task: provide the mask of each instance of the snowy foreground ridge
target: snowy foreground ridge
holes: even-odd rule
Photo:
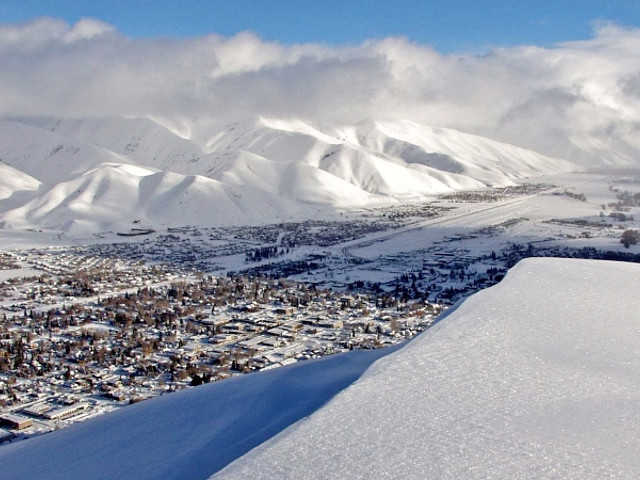
[[[319,361],[304,363],[210,384],[146,401],[64,429],[29,440],[0,447],[0,478],[33,479],[204,479],[246,452],[312,412],[359,377],[372,362],[390,352],[384,349],[325,357]]]
[[[402,348],[391,351],[354,352],[239,378],[153,399],[39,438],[0,447],[0,471],[5,478],[206,478],[218,471],[214,478],[413,478],[417,479],[534,478],[640,478],[640,324],[637,295],[640,290],[640,266],[635,264],[551,259],[529,259],[518,264],[499,285],[471,297],[439,323]]]
[[[638,317],[639,265],[586,261],[538,259],[520,262],[503,283],[469,299],[451,315],[399,351],[377,362],[355,383],[314,414],[232,464],[220,474],[219,478],[321,478],[508,479],[573,478],[577,479],[640,478],[640,321]]]

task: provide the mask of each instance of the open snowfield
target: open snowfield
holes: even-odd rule
[[[493,226],[516,219],[523,220],[509,230],[503,241],[540,242],[556,237],[555,243],[568,244],[568,240],[557,242],[558,233],[571,231],[570,227],[559,228],[545,222],[554,219],[569,219],[598,218],[602,205],[617,201],[616,194],[609,189],[609,185],[616,184],[615,180],[624,176],[617,174],[600,174],[568,174],[540,177],[533,180],[558,185],[554,193],[543,192],[539,194],[515,198],[494,203],[482,203],[465,205],[439,218],[425,220],[418,225],[390,233],[383,233],[345,244],[351,254],[366,259],[374,259],[384,254],[416,251],[430,246],[454,234],[471,234],[484,227]],[[603,230],[598,238],[581,239],[577,246],[589,245],[612,250],[622,249],[619,239],[620,232]],[[477,251],[487,252],[500,247],[501,240],[475,238],[468,242],[464,242],[464,247]],[[587,199],[585,203],[557,193],[565,190],[575,193],[584,193]],[[633,190],[635,183],[623,184],[625,189]],[[575,227],[575,233],[582,232],[584,228]]]
[[[206,478],[227,465],[215,478],[423,478],[454,479],[487,478],[637,478],[640,473],[640,418],[636,409],[640,398],[640,345],[637,292],[640,287],[640,266],[634,264],[533,258],[517,265],[501,284],[473,296],[430,329],[397,351],[380,350],[342,355],[224,381],[154,399],[43,436],[0,447],[2,474],[8,478]]]

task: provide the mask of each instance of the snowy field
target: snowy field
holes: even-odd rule
[[[143,402],[57,432],[0,448],[1,473],[8,478],[206,478],[226,466],[215,478],[497,478],[637,478],[640,473],[640,417],[636,411],[640,396],[640,345],[637,292],[640,287],[640,265],[578,260],[530,259],[517,265],[500,284],[470,298],[429,330],[397,351],[355,352],[216,383]]]
[[[36,270],[30,269],[18,269],[4,270],[0,270],[0,282],[3,282],[9,279],[16,278],[29,277],[38,275],[42,272]]]
[[[620,175],[588,174],[567,174],[536,178],[535,181],[546,182],[558,186],[560,191],[565,190],[575,193],[584,193],[587,200],[583,202],[563,195],[544,194],[514,199],[493,204],[464,205],[441,218],[426,221],[418,228],[411,228],[398,234],[382,236],[381,241],[369,244],[365,241],[354,242],[350,249],[353,255],[369,259],[378,257],[381,253],[392,253],[412,251],[421,249],[454,234],[470,234],[483,227],[495,225],[521,218],[523,222],[510,229],[509,235],[505,235],[507,241],[536,242],[550,240],[569,229],[555,227],[543,222],[554,218],[563,219],[598,218],[602,205],[617,201],[616,193],[608,189]],[[594,244],[611,249],[620,249],[619,232],[613,232],[611,238],[603,238],[580,241],[581,246]],[[467,247],[484,251],[499,248],[501,241],[496,238],[484,243],[474,240]],[[631,189],[638,184],[624,184],[624,188]]]

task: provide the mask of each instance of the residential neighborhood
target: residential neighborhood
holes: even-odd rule
[[[354,349],[380,348],[404,341],[430,326],[443,307],[426,301],[403,301],[387,294],[348,294],[268,277],[231,275],[226,277],[201,276],[175,281],[164,268],[146,269],[133,261],[129,274],[113,275],[113,271],[93,262],[90,274],[85,271],[67,276],[61,270],[56,277],[45,272],[37,277],[8,280],[2,283],[3,311],[0,326],[0,422],[20,439],[129,404],[173,391],[242,374]],[[115,287],[128,290],[118,295],[103,295],[99,293]],[[10,303],[5,299],[21,291]],[[139,286],[142,281],[156,286]]]

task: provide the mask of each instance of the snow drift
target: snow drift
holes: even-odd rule
[[[29,440],[0,447],[0,461],[3,477],[18,479],[60,479],[81,478],[86,480],[111,478],[132,479],[204,479],[236,458],[301,418],[308,415],[357,378],[371,363],[392,350],[377,350],[345,355],[338,355],[311,362],[281,368],[215,383],[145,401],[85,422]]]
[[[417,479],[512,478],[637,478],[640,474],[640,419],[637,408],[640,396],[640,345],[637,290],[640,286],[640,266],[633,264],[547,259],[521,261],[501,284],[471,297],[449,316],[396,353],[377,362],[359,380],[318,411],[231,465],[215,478],[413,478]]]

